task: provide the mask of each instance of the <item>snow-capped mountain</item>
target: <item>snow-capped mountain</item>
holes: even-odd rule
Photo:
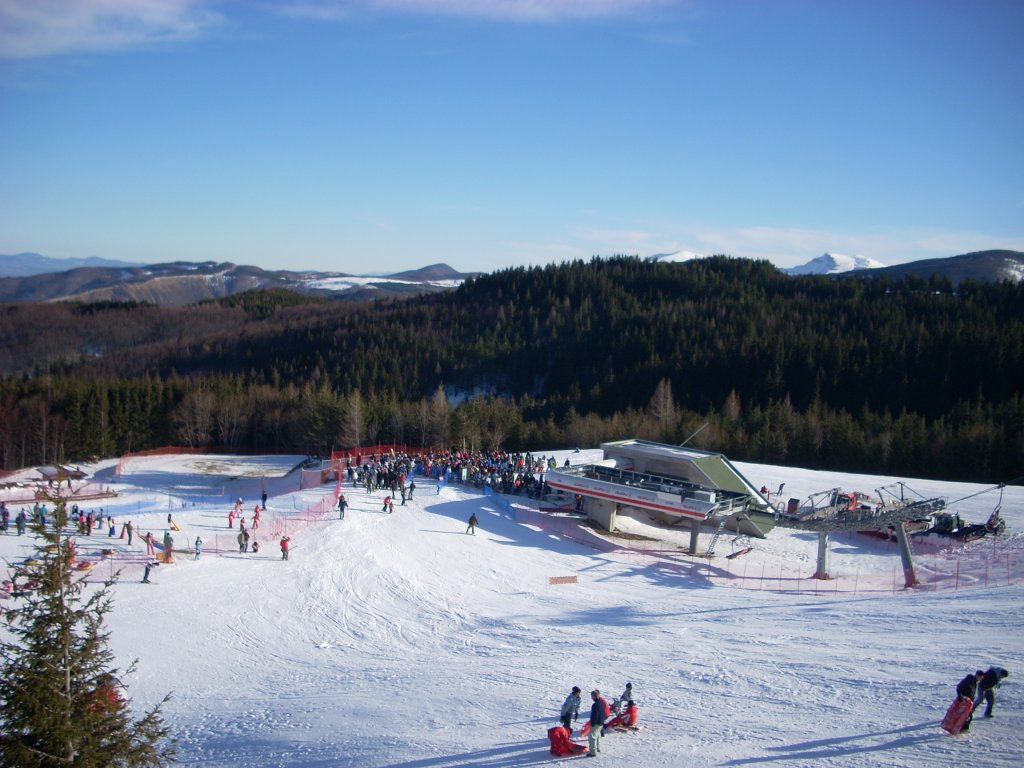
[[[826,253],[802,265],[781,270],[792,275],[827,274],[837,274],[857,270],[882,268],[887,265],[862,255],[850,256],[826,252]]]
[[[680,250],[669,253],[662,253],[649,256],[647,260],[651,262],[685,262],[695,259],[706,258],[705,254],[698,253],[686,250]]]

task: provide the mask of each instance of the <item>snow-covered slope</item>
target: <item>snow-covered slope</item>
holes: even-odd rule
[[[800,266],[784,269],[783,271],[792,275],[825,274],[835,274],[858,270],[885,267],[882,263],[864,256],[849,256],[831,253],[826,253]]]
[[[676,252],[655,254],[649,256],[647,260],[653,262],[684,262],[696,259],[706,258],[707,255],[687,250],[674,251]]]
[[[946,768],[951,765],[1017,766],[1023,750],[1024,585],[998,576],[998,563],[1016,556],[1024,520],[1024,488],[1007,487],[1002,506],[1010,528],[1005,542],[982,541],[973,551],[993,558],[984,579],[951,581],[957,558],[926,560],[949,578],[939,590],[903,591],[895,547],[866,537],[846,534],[831,542],[835,581],[812,581],[816,536],[776,529],[743,558],[725,559],[735,545],[726,535],[712,560],[683,558],[675,542],[603,537],[600,548],[582,544],[591,534],[571,519],[532,515],[523,499],[492,497],[419,479],[414,499],[391,514],[381,512],[383,495],[345,487],[350,503],[345,521],[305,510],[333,505],[331,485],[299,491],[289,470],[301,457],[184,457],[133,458],[115,483],[110,464],[92,468],[119,496],[94,504],[161,536],[169,510],[185,531],[175,535],[179,547],[201,535],[207,548],[198,563],[182,552],[175,563],[154,569],[152,585],[139,585],[142,547],[103,536],[81,537],[79,550],[87,556],[105,546],[117,549],[117,567],[126,566],[109,623],[118,664],[139,663],[125,681],[139,710],[174,692],[164,714],[180,744],[182,765],[330,768],[499,768],[570,764],[549,754],[546,733],[571,685],[615,696],[632,680],[643,730],[605,736],[604,764],[648,768],[719,766]],[[937,726],[960,677],[990,663],[1012,672],[999,692],[995,719],[978,721],[966,737],[951,738]],[[890,479],[744,464],[739,468],[752,481],[798,497],[823,488],[870,489]],[[230,499],[242,495],[248,511],[265,487],[270,495],[257,554],[239,554],[226,519]],[[915,491],[960,499],[983,489],[969,484],[909,481]],[[958,509],[968,520],[983,520],[997,500],[990,492],[965,501]],[[29,553],[29,537],[0,536],[0,553],[12,561]],[[269,531],[286,529],[295,544],[289,561],[283,563]],[[481,522],[476,536],[466,535],[466,520],[474,511]],[[104,560],[92,578],[106,577],[113,566]],[[635,520],[636,534],[651,533],[649,521]],[[619,548],[644,543],[647,552]]]

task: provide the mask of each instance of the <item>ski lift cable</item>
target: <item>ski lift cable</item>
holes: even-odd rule
[[[1009,481],[997,484],[948,503],[947,507],[967,500],[991,491],[994,490],[999,489],[1002,496],[1002,490],[1005,486],[1014,484],[1024,479],[1024,476],[1020,476]]]

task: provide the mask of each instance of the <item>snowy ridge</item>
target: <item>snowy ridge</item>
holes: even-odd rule
[[[697,259],[706,258],[707,255],[687,250],[674,251],[676,252],[655,254],[649,256],[647,260],[651,262],[685,262]]]
[[[815,258],[803,265],[781,270],[792,275],[827,274],[838,274],[856,270],[873,269],[887,266],[880,262],[862,255],[850,256],[828,252]]]

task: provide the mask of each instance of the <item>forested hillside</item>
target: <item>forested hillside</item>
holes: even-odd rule
[[[516,268],[472,279],[452,293],[358,304],[320,301],[282,291],[252,293],[182,309],[133,305],[7,304],[0,309],[2,461],[5,467],[120,453],[168,444],[215,445],[231,450],[323,452],[332,448],[379,441],[514,448],[581,444],[637,436],[678,443],[706,424],[690,443],[746,460],[909,475],[996,481],[1021,475],[1024,462],[1024,285],[1007,282],[989,285],[933,279],[791,277],[764,262],[719,258],[672,264],[623,257],[539,268]]]

